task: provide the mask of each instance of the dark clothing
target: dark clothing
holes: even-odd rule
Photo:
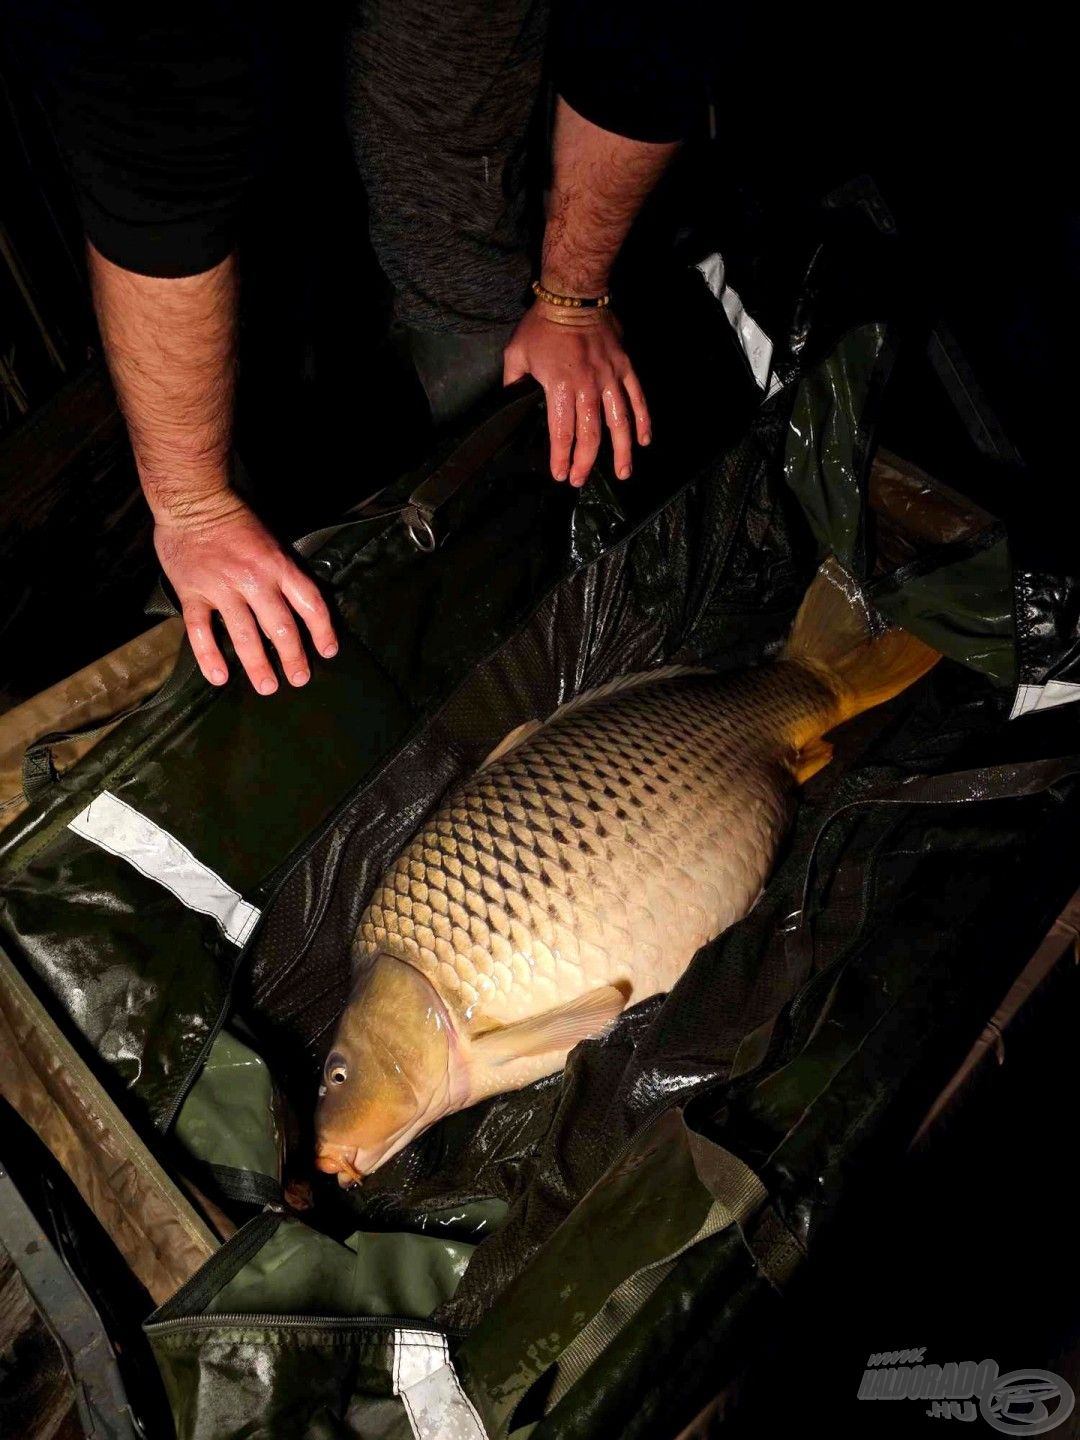
[[[519,319],[531,276],[526,223],[526,175],[531,125],[541,88],[549,20],[548,0],[366,0],[354,5],[346,50],[347,126],[368,202],[370,238],[382,268],[394,288],[396,317],[411,328],[426,331],[485,331]]]
[[[739,17],[724,13],[722,36],[720,11],[734,9],[716,3],[694,4],[692,0],[664,0],[660,3],[645,3],[641,0],[567,0],[554,12],[552,66],[556,90],[578,113],[605,130],[637,140],[657,143],[682,141],[704,124],[709,92],[707,78],[711,66],[720,66],[722,38],[725,50],[741,54],[743,42]]]
[[[187,0],[137,11],[103,0],[84,6],[77,0],[49,0],[45,5],[25,7],[15,19],[15,40],[40,76],[46,104],[71,174],[87,235],[102,254],[125,268],[148,275],[177,276],[200,273],[219,263],[232,249],[248,180],[261,168],[270,124],[273,64],[268,35],[257,23],[254,0]]]
[[[638,0],[564,0],[551,23],[548,0],[354,0],[347,49],[347,119],[370,205],[372,235],[381,263],[394,284],[401,319],[422,328],[470,331],[506,322],[520,313],[529,275],[523,219],[525,143],[540,90],[549,34],[552,76],[574,109],[605,128],[643,140],[679,139],[706,105],[690,70],[687,21],[674,19],[691,0],[669,0],[662,10]],[[35,48],[44,58],[59,142],[71,168],[89,237],[102,254],[130,271],[180,277],[210,268],[231,252],[249,183],[260,169],[272,123],[288,123],[289,41],[253,0],[184,0],[137,10],[103,1],[46,0],[19,18],[35,31]]]

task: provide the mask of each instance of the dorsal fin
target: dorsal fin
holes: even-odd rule
[[[534,717],[520,724],[503,737],[478,768],[480,772],[503,758],[542,728],[587,705],[608,699],[639,686],[692,675],[709,675],[717,673],[709,666],[672,664],[649,671],[632,672],[584,691],[561,705],[544,719]]]

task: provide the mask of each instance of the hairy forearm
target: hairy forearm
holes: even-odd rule
[[[232,256],[204,274],[177,279],[163,279],[135,274],[112,264],[91,246],[89,256],[95,304],[110,371],[128,427],[144,493],[158,523],[199,525],[228,516],[238,503],[228,484],[234,389],[237,295],[236,266]]]
[[[677,144],[636,141],[601,129],[580,115],[560,98],[557,105],[553,147],[553,176],[543,251],[541,283],[557,293],[591,297],[607,290],[611,268],[641,206],[677,149]]]

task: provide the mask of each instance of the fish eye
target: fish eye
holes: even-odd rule
[[[348,1076],[347,1065],[343,1056],[336,1052],[328,1057],[325,1069],[326,1076],[330,1083],[337,1085],[344,1083]]]

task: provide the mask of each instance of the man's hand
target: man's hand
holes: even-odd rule
[[[547,316],[545,303],[538,300],[525,314],[504,353],[504,384],[510,384],[530,373],[545,390],[550,440],[551,471],[555,479],[583,486],[595,462],[605,423],[611,432],[615,472],[619,479],[628,479],[632,469],[632,431],[641,445],[650,444],[651,424],[644,394],[622,345],[620,326],[609,310],[594,312],[596,318],[572,325]]]
[[[127,422],[143,488],[155,520],[155,547],[160,562],[178,597],[195,656],[208,682],[224,685],[229,672],[213,632],[213,614],[220,614],[242,665],[256,691],[268,696],[279,684],[262,639],[271,640],[290,685],[301,686],[311,677],[296,618],[303,620],[319,653],[328,658],[338,652],[330,615],[318,590],[229,486],[236,320],[236,264],[232,256],[204,273],[173,279],[139,275],[113,264],[90,246],[89,260],[95,303],[111,374]]]
[[[625,480],[632,470],[631,414],[639,445],[649,444],[652,426],[642,389],[621,344],[620,326],[608,308],[554,307],[539,297],[520,323],[504,355],[504,384],[531,373],[545,389],[551,444],[551,467],[554,478],[583,486],[596,459],[605,423],[611,431],[616,476]],[[638,141],[604,130],[578,113],[561,96],[557,99],[552,154],[553,169],[540,273],[542,288],[557,295],[593,300],[607,293],[611,268],[638,211],[679,145]]]
[[[179,599],[190,642],[203,675],[214,685],[224,684],[228,677],[227,666],[213,633],[212,614],[220,613],[241,664],[255,689],[264,696],[274,693],[279,685],[264,648],[263,636],[272,642],[290,685],[303,686],[311,676],[295,617],[303,620],[319,653],[330,659],[338,650],[329,612],[316,585],[289,558],[255,515],[234,496],[227,505],[214,514],[157,523],[154,538],[158,558]]]

